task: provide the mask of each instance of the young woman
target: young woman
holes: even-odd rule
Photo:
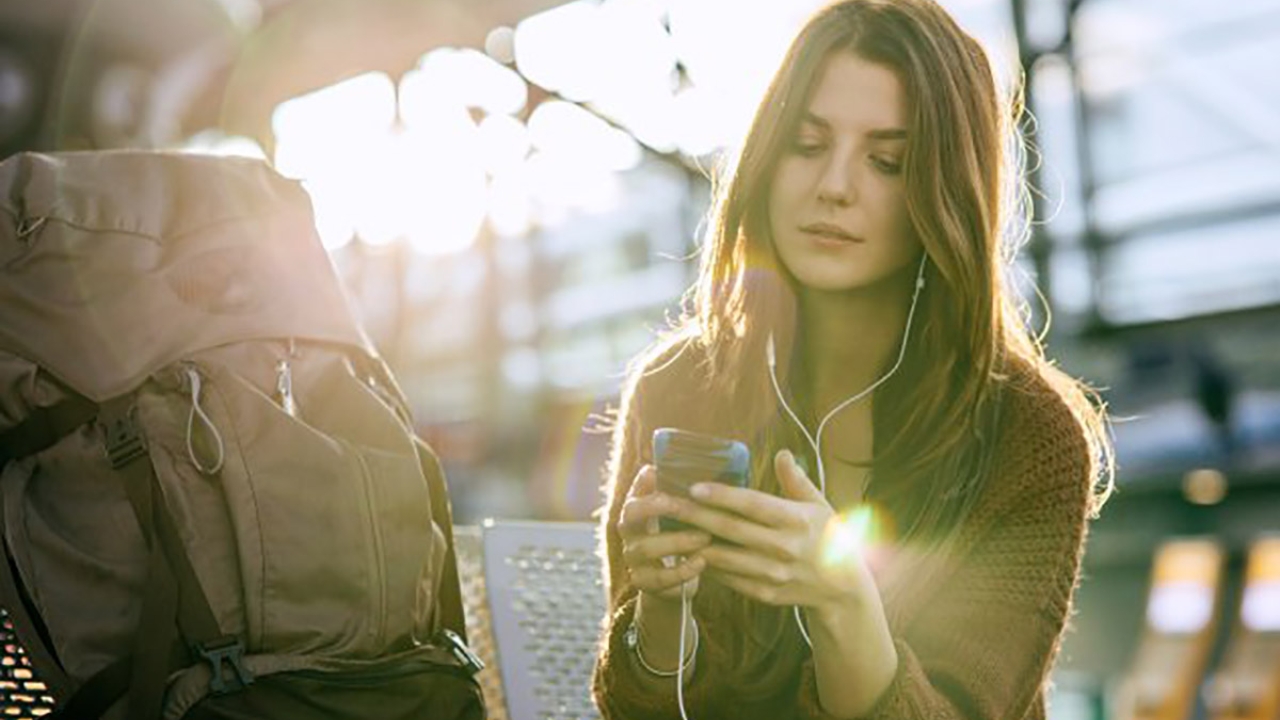
[[[933,0],[847,0],[821,10],[798,35],[763,99],[741,152],[721,179],[687,318],[632,366],[614,435],[602,536],[610,614],[593,684],[596,700],[607,718],[1000,718],[1044,718],[1044,687],[1070,612],[1088,520],[1111,491],[1110,454],[1102,409],[1088,391],[1047,362],[1004,275],[1026,196],[1018,184],[1017,103],[1002,103],[985,52]],[[657,492],[650,439],[663,426],[744,441],[753,453],[752,478],[747,490],[705,483],[689,499]],[[675,517],[694,529],[658,533],[659,516]]]

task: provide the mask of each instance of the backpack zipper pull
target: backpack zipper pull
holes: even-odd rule
[[[292,369],[289,359],[283,359],[278,362],[276,367],[277,375],[277,386],[278,402],[285,413],[292,417],[296,417],[297,408],[292,389]]]

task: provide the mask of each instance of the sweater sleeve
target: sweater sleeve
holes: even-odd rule
[[[981,720],[1026,717],[1043,689],[1055,659],[1069,615],[1082,555],[1091,476],[1089,450],[1074,421],[1068,417],[1049,423],[1041,437],[1017,449],[997,479],[1001,484],[1000,497],[958,569],[924,612],[895,642],[899,663],[892,683],[866,716],[867,720]],[[811,659],[803,670],[799,703],[802,717],[829,720],[820,703]]]
[[[650,460],[650,451],[642,439],[646,434],[641,412],[641,378],[633,378],[623,389],[617,422],[613,430],[610,453],[605,478],[605,506],[600,518],[601,524],[599,531],[604,578],[610,615],[617,610],[634,591],[630,586],[622,556],[622,542],[616,528],[621,515],[622,506],[640,468]]]
[[[637,590],[631,585],[622,556],[622,542],[616,528],[624,502],[639,469],[651,460],[651,449],[647,441],[654,422],[642,410],[646,392],[662,392],[662,388],[655,388],[643,372],[637,372],[623,389],[618,421],[614,428],[611,453],[606,472],[606,504],[601,516],[602,562],[607,595],[607,611],[592,681],[592,693],[604,719],[679,718],[680,714],[675,695],[674,677],[669,692],[655,693],[631,657],[623,637],[635,613]],[[699,680],[702,674],[695,671],[693,680],[685,682],[686,700],[690,703],[706,689]]]

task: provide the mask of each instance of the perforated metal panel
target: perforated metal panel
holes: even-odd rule
[[[509,720],[590,720],[600,717],[589,691],[605,604],[599,559],[595,553],[594,524],[576,523],[491,522],[483,527],[484,572],[495,651],[499,661]]]

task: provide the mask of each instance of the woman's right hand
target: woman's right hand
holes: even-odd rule
[[[656,485],[656,469],[651,465],[645,465],[638,472],[625,498],[616,528],[622,542],[622,557],[632,584],[640,592],[665,600],[680,600],[683,585],[687,583],[690,599],[696,593],[700,576],[706,564],[699,551],[711,543],[711,536],[705,532],[696,530],[659,532],[659,516],[673,514],[675,499],[658,491]]]

